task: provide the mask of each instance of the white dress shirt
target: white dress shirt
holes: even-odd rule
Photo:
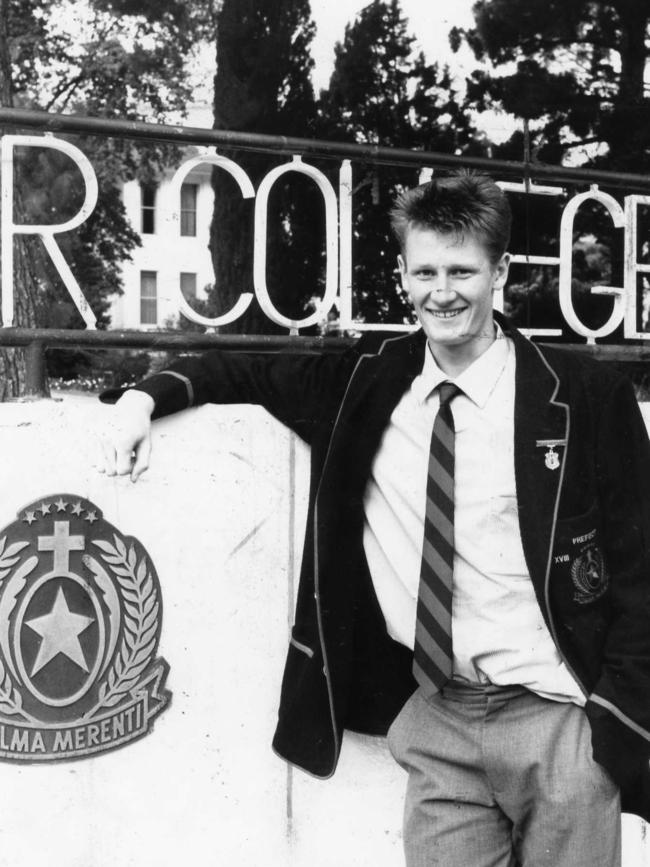
[[[454,381],[463,392],[450,402],[455,424],[455,541],[452,625],[454,677],[471,681],[522,685],[543,696],[584,705],[582,691],[562,661],[544,621],[525,562],[519,527],[514,466],[515,353],[510,340],[497,328],[497,340]],[[364,548],[374,586],[391,637],[413,648],[422,548],[429,452],[433,423],[440,403],[435,386],[450,379],[436,363],[427,346],[422,373],[416,377],[395,408],[376,455],[365,494]]]

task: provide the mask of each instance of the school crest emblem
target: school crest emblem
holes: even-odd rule
[[[169,703],[170,694],[163,688],[168,669],[165,660],[156,657],[162,622],[162,599],[158,578],[149,556],[137,539],[125,536],[103,519],[101,511],[89,500],[70,494],[58,494],[35,501],[18,513],[16,521],[0,532],[0,759],[40,761],[86,757],[127,744],[149,732],[152,722]]]
[[[608,587],[609,579],[603,555],[599,547],[592,543],[583,547],[578,556],[574,558],[571,567],[571,575],[574,586],[574,601],[583,604],[595,601],[605,593]]]

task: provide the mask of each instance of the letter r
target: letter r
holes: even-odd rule
[[[2,326],[11,327],[14,323],[13,265],[13,235],[35,234],[39,235],[74,303],[89,329],[96,328],[96,318],[71,271],[54,237],[57,233],[66,232],[81,225],[93,211],[98,199],[98,184],[92,166],[84,154],[76,147],[68,142],[50,137],[4,135],[0,147],[1,224],[1,236],[2,268],[1,272],[2,294]],[[80,170],[86,186],[85,199],[78,213],[65,223],[49,225],[15,224],[13,209],[13,154],[15,146],[47,148],[61,151],[70,157]]]

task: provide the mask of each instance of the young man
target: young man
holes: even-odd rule
[[[288,760],[324,778],[335,772],[343,728],[388,736],[394,757],[408,772],[404,839],[407,865],[611,867],[620,863],[620,807],[650,819],[650,494],[650,453],[646,433],[630,384],[616,373],[565,351],[535,347],[492,310],[493,295],[507,279],[510,212],[504,195],[489,178],[467,174],[433,181],[403,195],[393,213],[403,285],[415,307],[422,328],[408,337],[366,336],[343,356],[238,355],[218,351],[180,362],[124,394],[117,405],[115,429],[105,444],[107,472],[138,476],[148,464],[150,419],[205,401],[260,403],[311,445],[312,484],[296,617],[283,682],[274,748]]]

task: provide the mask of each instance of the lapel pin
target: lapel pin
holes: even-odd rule
[[[548,449],[545,455],[545,465],[548,469],[553,470],[557,469],[559,466],[559,457],[553,446],[548,446]]]
[[[544,447],[546,450],[544,457],[545,466],[551,470],[555,470],[559,468],[560,464],[560,458],[556,450],[557,446],[566,446],[566,440],[537,440],[536,443],[537,447]]]

